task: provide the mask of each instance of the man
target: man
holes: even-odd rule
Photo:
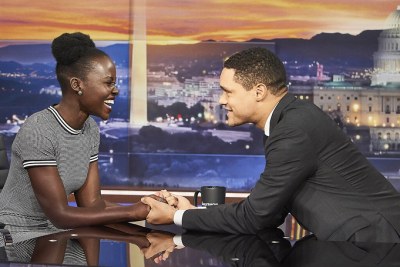
[[[146,197],[142,201],[150,206],[151,210],[147,217],[148,223],[161,224],[174,222],[189,230],[237,233],[255,233],[263,228],[278,227],[282,222],[289,211],[301,225],[323,240],[340,240],[394,242],[400,242],[400,195],[386,179],[374,168],[349,139],[326,114],[313,104],[299,100],[289,93],[286,84],[286,73],[282,62],[270,51],[260,48],[252,48],[233,55],[225,62],[220,78],[220,85],[223,92],[218,102],[227,110],[228,122],[230,126],[252,123],[265,132],[265,155],[267,159],[265,168],[254,188],[246,199],[241,202],[204,209],[196,209],[183,197],[171,196],[169,192],[160,192],[172,207]]]

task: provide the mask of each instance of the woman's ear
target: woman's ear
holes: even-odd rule
[[[76,77],[72,77],[70,80],[70,85],[72,89],[76,92],[79,92],[81,89],[81,85],[80,87],[81,81],[80,79]]]

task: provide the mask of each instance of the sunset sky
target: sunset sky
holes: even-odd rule
[[[191,43],[211,39],[223,41],[243,41],[253,38],[271,39],[276,38],[309,38],[321,32],[337,32],[355,34],[367,29],[383,29],[385,25],[385,18],[400,5],[400,1],[384,0],[319,0],[254,0],[250,1],[234,0],[137,0],[136,4],[131,0],[42,0],[38,1],[26,0],[2,0],[0,6],[0,40],[50,40],[64,32],[81,31],[90,34],[95,40],[128,41],[132,30],[130,26],[131,14],[135,14],[140,18],[146,17],[147,33],[147,41],[152,44]],[[146,15],[134,13],[140,3],[145,3]]]

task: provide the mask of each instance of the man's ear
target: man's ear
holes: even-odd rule
[[[80,79],[76,77],[72,77],[70,80],[70,84],[72,89],[76,92],[80,91],[81,89],[81,81]]]
[[[262,83],[260,83],[255,86],[256,101],[259,102],[266,98],[268,94],[268,90],[266,86]]]

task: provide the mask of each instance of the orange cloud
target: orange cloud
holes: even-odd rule
[[[0,6],[0,30],[2,39],[14,39],[51,40],[60,33],[65,32],[81,31],[90,34],[94,39],[115,40],[128,40],[130,29],[130,0],[115,0],[111,1],[101,0],[76,1],[70,0],[43,0],[39,1],[21,0],[4,0]]]
[[[387,16],[396,9],[398,1],[390,0],[351,0],[283,0],[277,1],[255,0],[251,1],[233,0],[204,0],[200,1],[190,0],[185,1],[177,0],[146,0],[145,14],[147,29],[147,39],[149,43],[167,44],[172,43],[191,43],[208,39],[238,41],[242,41],[254,38],[272,39],[277,38],[309,38],[320,32],[337,32],[357,34],[366,29],[382,29]],[[90,34],[95,40],[129,40],[131,31],[131,10],[135,10],[138,0],[88,0],[84,1],[70,0],[43,0],[39,1],[23,0],[3,0],[0,9],[0,30],[2,39],[11,40],[50,40],[63,32],[81,31]]]

